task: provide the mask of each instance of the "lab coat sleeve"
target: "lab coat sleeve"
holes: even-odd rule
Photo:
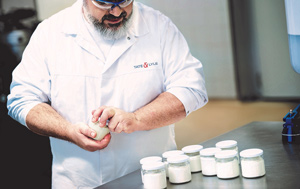
[[[164,82],[166,91],[171,93],[177,97],[183,104],[187,115],[205,105],[208,101],[204,78],[203,67],[200,61],[193,57],[190,52],[188,45],[184,37],[174,24],[169,20],[167,20],[167,24],[164,25],[161,31],[163,31],[161,41],[161,47],[163,51],[163,66],[165,79]]]
[[[47,42],[45,36],[47,31],[42,31],[40,24],[33,34],[31,38],[29,43],[25,49],[23,53],[22,59],[19,65],[15,69],[12,74],[13,76],[12,82],[10,88],[10,93],[7,98],[8,98],[7,105],[8,110],[8,114],[14,119],[26,126],[26,117],[31,108],[40,103],[45,102],[49,102],[50,90],[50,76],[46,62],[45,56],[45,52],[47,48]]]

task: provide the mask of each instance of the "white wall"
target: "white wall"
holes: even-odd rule
[[[59,11],[73,4],[77,0],[35,0],[36,2],[38,18],[39,20],[43,20],[49,17]],[[2,0],[2,3],[3,9],[5,13],[11,10],[18,8],[34,8],[34,0]]]
[[[27,8],[33,8],[34,6],[34,1],[32,0],[2,0],[2,8],[4,11],[4,13],[6,13],[11,10],[22,7]]]
[[[77,0],[36,0],[38,13],[38,18],[39,20],[43,20],[49,17],[55,13],[58,12],[63,9],[73,4]]]
[[[294,71],[290,63],[288,40],[284,0],[253,0],[253,11],[254,31],[256,38],[256,42],[258,50],[258,59],[261,65],[262,81],[262,96],[266,98],[300,98],[300,75]]]
[[[210,98],[237,98],[235,83],[235,77],[233,61],[233,56],[231,40],[230,21],[229,17],[228,2],[225,0],[190,0],[186,1],[180,0],[136,0],[148,5],[160,11],[172,19],[172,20],[177,26],[186,38],[190,46],[192,54],[203,63],[206,80],[206,85],[208,92]]]

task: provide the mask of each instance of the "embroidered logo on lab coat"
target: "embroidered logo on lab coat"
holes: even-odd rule
[[[135,68],[133,69],[143,69],[144,67],[144,69],[148,68],[152,66],[158,66],[158,62],[153,62],[151,63],[145,62],[142,64],[132,66]]]

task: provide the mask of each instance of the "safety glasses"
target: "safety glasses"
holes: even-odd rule
[[[128,6],[133,0],[124,0],[116,3],[103,0],[92,0],[92,3],[97,7],[101,9],[107,10],[111,9],[111,10],[118,6],[120,8],[124,8]]]

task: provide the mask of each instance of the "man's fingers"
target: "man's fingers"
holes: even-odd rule
[[[108,120],[114,116],[115,114],[115,110],[112,108],[107,108],[105,109],[104,109],[100,117],[99,122],[100,127],[104,127],[106,124],[107,120]]]
[[[99,118],[103,112],[107,107],[106,106],[102,106],[97,109],[92,111],[92,116],[93,114],[92,121],[92,122],[96,122]]]
[[[102,140],[98,141],[99,145],[100,148],[103,149],[107,147],[111,139],[111,134],[109,133],[106,135],[105,136]]]
[[[114,132],[118,133],[121,133],[123,131],[122,124],[120,123],[118,123],[115,128],[114,131]]]
[[[80,127],[80,132],[84,135],[88,137],[92,138],[96,137],[97,133],[92,129],[90,127],[86,127],[84,123],[79,123],[83,125]]]
[[[111,132],[116,132],[117,127],[119,123],[118,121],[120,120],[114,118],[110,119],[110,120],[108,124],[108,127]]]
[[[110,141],[111,137],[110,133],[109,133],[101,140],[100,141],[92,139],[95,138],[97,134],[94,130],[88,127],[87,127],[82,123],[80,123],[80,133],[86,137],[88,138],[82,138],[79,146],[80,146],[84,149],[88,150],[89,151],[94,151],[103,149],[108,146],[108,145]]]
[[[93,116],[92,121],[95,122],[98,120],[99,120],[99,125],[100,127],[104,127],[106,124],[107,120],[108,120],[114,116],[115,115],[115,111],[112,107],[102,106],[97,109],[93,111],[92,110]],[[100,116],[100,120],[99,118]]]

